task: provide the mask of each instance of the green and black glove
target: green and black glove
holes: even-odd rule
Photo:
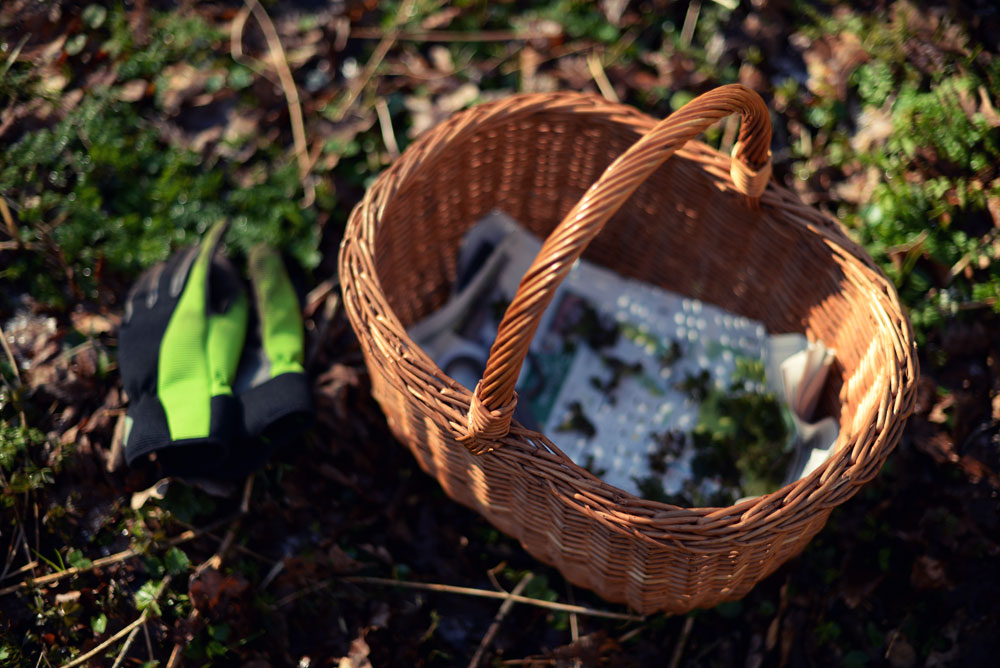
[[[130,467],[154,456],[166,474],[223,478],[239,478],[260,467],[278,448],[296,438],[311,422],[313,410],[310,387],[303,368],[304,332],[300,304],[279,253],[263,245],[253,248],[248,260],[254,299],[254,325],[247,339],[249,306],[242,280],[231,264],[217,252],[227,225],[219,222],[208,233],[200,246],[183,250],[143,274],[128,295],[119,341],[119,363],[123,384],[130,399],[125,440],[125,456]]]
[[[241,424],[239,403],[231,391],[247,329],[248,304],[238,273],[217,252],[227,224],[221,222],[212,227],[200,246],[183,250],[143,274],[128,296],[119,338],[119,363],[123,384],[130,400],[126,423],[125,456],[130,466],[154,455],[166,473],[185,475],[209,475],[228,457],[230,446]]]
[[[313,409],[311,389],[303,367],[304,357],[304,330],[300,303],[279,253],[270,247],[260,244],[251,250],[248,260],[248,269],[254,300],[255,327],[251,327],[233,388],[240,403],[242,419],[242,437],[230,452],[230,457],[220,468],[219,477],[239,477],[259,468],[274,452],[300,435],[312,423]]]

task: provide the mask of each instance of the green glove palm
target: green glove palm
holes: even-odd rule
[[[167,261],[148,270],[129,293],[119,339],[119,362],[123,384],[130,399],[125,440],[125,456],[130,466],[154,454],[167,473],[200,474],[214,470],[226,457],[233,434],[239,424],[239,406],[230,387],[235,376],[247,326],[248,304],[238,276],[226,260],[216,254],[227,225],[222,221],[211,228],[200,246],[180,251]]]

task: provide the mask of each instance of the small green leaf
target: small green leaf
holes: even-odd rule
[[[87,36],[83,34],[77,34],[72,37],[65,43],[64,50],[67,55],[73,56],[79,54],[85,46],[87,41]]]
[[[95,634],[102,634],[105,632],[107,624],[107,617],[103,612],[101,614],[91,620],[91,627]]]
[[[70,550],[66,557],[66,562],[69,566],[74,568],[85,569],[92,566],[92,561],[88,558],[78,549],[75,548]]]
[[[98,4],[91,4],[86,7],[82,13],[81,17],[85,25],[92,29],[97,29],[104,23],[108,13],[106,8]]]
[[[190,560],[185,552],[176,547],[171,547],[166,554],[164,558],[164,564],[168,572],[173,575],[177,575],[187,570],[190,566]]]
[[[161,611],[156,601],[156,594],[158,587],[158,582],[151,580],[145,583],[135,594],[135,604],[137,609],[141,611],[149,607],[151,612],[156,615],[160,615]]]

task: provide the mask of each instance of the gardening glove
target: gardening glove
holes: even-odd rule
[[[211,472],[224,460],[239,426],[239,406],[230,387],[236,372],[247,327],[248,303],[238,274],[226,260],[216,254],[227,226],[223,221],[212,227],[199,246],[181,250],[164,263],[156,265],[143,274],[128,295],[119,340],[119,364],[124,387],[131,401],[126,420],[125,457],[130,466],[154,454],[167,475],[199,475]]]
[[[280,255],[277,251],[264,245],[257,245],[251,250],[248,260],[248,271],[252,287],[255,318],[240,362],[234,389],[241,408],[242,422],[242,437],[218,472],[220,477],[239,477],[259,468],[274,452],[300,435],[312,422],[313,408],[310,385],[304,370],[304,330],[300,303]]]

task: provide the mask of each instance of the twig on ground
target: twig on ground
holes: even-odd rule
[[[272,66],[276,69],[287,104],[290,118],[294,147],[300,178],[305,194],[304,206],[310,206],[315,199],[315,188],[310,176],[311,168],[305,131],[302,107],[297,88],[279,37],[273,23],[263,6],[256,0],[245,0],[245,3],[259,23],[264,33],[268,46]]]
[[[234,542],[242,517],[246,515],[249,510],[249,500],[252,490],[254,479],[254,474],[250,474],[245,481],[239,514],[234,517],[215,554],[203,563],[197,567],[192,577],[196,577],[202,572],[208,568],[213,568],[217,570],[221,567],[222,561]]]
[[[390,159],[394,160],[399,157],[400,153],[399,147],[395,138],[390,113],[387,104],[383,98],[379,98],[376,102],[375,107],[380,126],[380,131]]]
[[[639,626],[628,631],[620,636],[617,640],[619,644],[622,644],[633,638],[647,628],[645,623]]]
[[[571,643],[576,643],[579,639],[579,629],[578,618],[575,612],[569,614],[569,623],[571,639]],[[575,604],[575,597],[573,593],[573,589],[571,584],[567,581],[566,586],[567,599],[571,604]],[[574,668],[581,668],[581,659],[577,656],[574,660]]]
[[[576,605],[571,605],[499,592],[442,584],[415,582],[376,577],[360,576],[346,576],[320,582],[312,587],[297,591],[281,599],[272,605],[273,610],[282,607],[305,595],[331,586],[337,582],[347,582],[357,584],[369,584],[389,586],[396,586],[413,589],[496,599],[510,599],[516,602],[553,610],[577,613],[583,615],[628,621],[641,621],[646,618],[640,616],[599,610]]]
[[[110,449],[106,463],[106,469],[109,473],[114,472],[121,468],[125,465],[124,446],[125,431],[127,420],[127,413],[121,412],[114,427]]]
[[[338,122],[342,120],[373,76],[376,70],[397,40],[399,32],[398,27],[410,13],[416,0],[403,0],[398,9],[391,28],[380,35],[381,39],[373,52],[361,74],[353,81],[333,118],[334,122]]]
[[[169,583],[172,576],[166,575],[161,581],[149,605],[145,608],[137,619],[106,640],[80,656],[63,665],[62,668],[69,668],[86,662],[106,649],[128,634],[129,638],[114,665],[119,666],[124,656],[130,646],[135,634],[140,626],[145,623],[149,616],[149,612],[153,607],[152,603],[158,600]]]
[[[140,629],[146,627],[145,620],[143,620],[143,623],[133,628],[123,644],[121,649],[118,654],[115,661],[112,665],[112,668],[120,668]],[[142,612],[145,614],[146,610]]]
[[[335,290],[339,285],[339,281],[328,281],[331,287],[330,291],[323,299],[323,309],[318,318],[314,316],[315,332],[311,339],[306,357],[307,366],[312,363],[326,339],[328,331],[334,316],[340,304],[340,292]],[[307,301],[307,305],[312,303],[312,296],[323,284],[313,291]]]
[[[599,56],[593,51],[587,56],[587,65],[591,75],[603,96],[610,101],[615,102],[621,102],[605,72]]]
[[[480,643],[469,664],[469,668],[477,668],[486,651],[492,643],[499,629],[502,622],[516,601],[512,598],[507,598],[501,605],[486,633]],[[512,597],[520,595],[534,576],[530,571],[524,575],[515,587],[511,593]]]
[[[152,645],[152,643],[149,632],[149,624],[143,624],[142,627],[149,657],[149,665],[152,666],[156,664],[155,654]]]
[[[693,627],[694,619],[692,616],[687,616],[678,639],[675,645],[668,668],[677,668],[682,657],[684,647]]]
[[[15,222],[5,198],[0,195],[0,214],[7,228],[7,232],[17,248],[21,245],[18,227]],[[19,44],[18,51],[21,46]],[[21,45],[23,45],[23,40]]]
[[[230,27],[230,54],[234,61],[250,69],[258,75],[264,78],[277,87],[281,87],[280,80],[275,79],[267,69],[259,65],[259,61],[244,54],[242,47],[242,38],[246,22],[250,15],[250,9],[245,6],[235,16]]]
[[[0,597],[31,586],[44,586],[72,576],[92,571],[99,568],[121,562],[143,554],[144,552],[132,549],[128,549],[118,553],[94,560],[88,567],[71,567],[59,572],[49,574],[36,578],[32,578],[10,586],[0,589]],[[184,531],[177,536],[166,541],[165,546],[172,547],[192,540],[208,533],[218,527],[230,522],[234,518],[230,517],[198,529]]]
[[[3,330],[2,326],[0,326],[0,344],[10,364],[16,381],[19,387],[23,382],[19,370],[15,356],[7,341],[5,332]],[[18,404],[18,415],[21,421],[22,428],[27,428],[26,416],[22,408]],[[0,376],[5,384],[9,385],[6,376]],[[1,197],[0,201],[3,201]]]
[[[686,13],[680,36],[681,43],[685,46],[690,46],[701,9],[701,2],[696,0],[689,3]]]
[[[12,572],[6,572],[0,577],[0,581],[20,575],[28,571],[32,570],[38,566],[37,560],[34,560],[20,567]],[[10,547],[10,551],[13,551],[14,544],[12,543]]]
[[[397,41],[422,42],[494,42],[527,41],[539,39],[547,39],[558,36],[549,31],[486,30],[478,31],[432,30],[417,30],[413,31],[402,31],[396,34]],[[353,39],[363,39],[367,40],[382,39],[386,33],[380,28],[356,27],[351,29],[349,37]]]
[[[207,560],[196,567],[189,579],[193,580],[210,567],[218,571],[226,554],[232,546],[242,518],[249,512],[249,506],[255,475],[251,473],[245,482],[240,507],[240,512],[230,520],[228,529],[215,553]],[[185,647],[185,639],[181,638],[175,644],[167,661],[166,668],[174,668],[179,665],[182,660],[181,655]],[[193,607],[187,619],[187,628],[193,628],[201,613],[198,608]]]
[[[18,545],[18,538],[16,538],[9,543],[4,567],[2,572],[0,572],[0,581],[6,579],[15,559]],[[32,570],[37,564],[37,560],[33,560],[13,573],[11,576],[25,572],[27,570]],[[6,478],[0,469],[0,481],[5,487],[7,484]],[[22,533],[23,529],[19,524],[16,524],[16,531]]]

